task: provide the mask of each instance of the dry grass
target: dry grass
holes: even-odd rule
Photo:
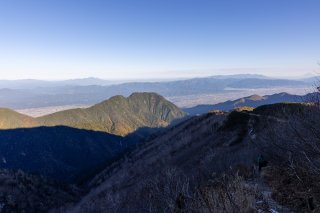
[[[320,212],[320,123],[320,110],[314,105],[281,105],[279,104],[275,106],[283,119],[281,123],[273,121],[266,122],[265,128],[258,136],[259,141],[257,143],[268,157],[273,166],[268,172],[266,177],[273,190],[273,195],[275,200],[282,204],[290,207],[298,212]]]
[[[147,180],[140,191],[137,191],[135,197],[139,199],[144,198],[144,202],[141,203],[141,200],[126,200],[121,204],[130,203],[127,209],[132,208],[139,209],[139,212],[177,212],[181,213],[194,212],[201,212],[205,213],[218,212],[232,213],[236,212],[243,213],[257,212],[256,204],[258,200],[261,200],[261,194],[253,187],[247,184],[243,177],[236,174],[234,175],[224,175],[217,177],[213,176],[208,181],[202,181],[197,178],[191,178],[186,176],[177,169],[168,169],[166,172],[159,175],[155,178]],[[132,207],[133,202],[143,204],[141,205]]]
[[[298,212],[320,212],[320,177],[311,176],[306,172],[303,176],[299,172],[301,180],[299,180],[287,166],[283,165],[282,167],[278,166],[274,166],[269,168],[266,172],[266,179],[273,191],[272,197],[282,205],[288,206],[294,210]]]

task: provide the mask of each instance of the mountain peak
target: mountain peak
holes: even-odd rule
[[[133,132],[138,129],[144,127],[148,127],[155,128],[167,126],[175,119],[185,116],[185,113],[176,106],[159,95],[155,93],[148,93],[133,93],[127,98],[120,95],[112,97],[105,101],[95,105],[87,109],[75,110],[68,111],[68,113],[63,112],[57,113],[53,116],[45,116],[40,119],[43,124],[51,126],[58,125],[64,125],[84,129],[107,132],[110,133],[123,136]]]
[[[102,103],[111,102],[121,101],[126,100],[126,97],[125,97],[121,95],[118,95],[114,96],[110,98],[109,99],[102,102]]]
[[[136,92],[132,93],[129,97],[129,98],[140,97],[159,97],[163,98],[162,96],[156,93],[152,92]]]
[[[127,98],[120,95],[114,96],[107,100],[86,109],[74,109],[58,112],[48,115],[36,118],[29,117],[8,109],[4,109],[0,110],[0,128],[4,129],[9,128],[33,127],[40,126],[57,126],[62,125],[82,129],[100,131],[123,136],[133,132],[140,128],[145,127],[155,128],[168,126],[173,120],[185,116],[185,113],[176,106],[159,95],[155,93],[150,93],[144,92],[142,93],[133,93]]]

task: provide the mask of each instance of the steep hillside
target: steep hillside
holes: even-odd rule
[[[183,117],[185,114],[177,107],[162,97],[154,93],[134,93],[127,98],[120,96],[115,96],[106,101],[103,102],[86,109],[79,109],[69,110],[52,114],[50,115],[38,118],[37,121],[43,125],[48,126],[63,125],[83,129],[102,131],[118,135],[126,135],[142,127],[163,127],[168,125],[175,119]]]
[[[115,96],[105,101],[85,109],[74,109],[63,111],[37,118],[33,118],[19,114],[13,111],[5,109],[1,110],[0,123],[0,128],[5,129],[42,126],[53,126],[62,125],[82,129],[106,132],[123,136],[133,132],[140,128],[148,127],[152,128],[168,126],[173,120],[181,118],[186,115],[179,108],[162,97],[154,93],[134,93],[127,98],[120,96]]]
[[[209,212],[221,212],[226,206],[230,209],[225,212],[248,212],[276,210],[280,212],[289,212],[279,205],[269,197],[263,194],[272,192],[265,184],[264,174],[268,175],[268,180],[274,180],[278,172],[272,173],[273,169],[278,167],[269,167],[260,176],[256,177],[253,168],[256,163],[256,159],[263,153],[266,147],[275,156],[280,152],[269,139],[273,135],[268,131],[278,128],[285,134],[281,142],[286,143],[295,140],[288,127],[292,120],[296,122],[295,118],[287,116],[297,114],[301,109],[307,107],[300,104],[284,104],[271,106],[271,110],[278,110],[278,114],[273,115],[269,114],[268,106],[250,112],[242,111],[236,111],[229,113],[224,113],[218,111],[192,118],[171,129],[164,134],[148,142],[121,160],[110,166],[92,180],[89,185],[93,190],[71,208],[67,208],[69,212],[149,212],[157,211],[172,212],[183,209],[187,212]],[[234,172],[246,179],[242,179],[233,186],[234,182],[227,182]],[[257,203],[268,202],[272,202],[260,208]],[[273,161],[266,153],[267,160]],[[280,163],[276,160],[277,165],[281,168]]]
[[[281,93],[277,94],[264,96],[253,95],[248,97],[241,98],[233,101],[229,101],[213,105],[199,105],[194,107],[182,109],[186,112],[191,115],[194,115],[206,113],[210,110],[222,110],[226,111],[233,110],[233,109],[246,106],[251,107],[256,107],[264,105],[285,102],[299,102],[306,101],[310,100],[310,99],[313,94],[311,93],[304,96],[293,95],[286,93]]]
[[[121,137],[101,132],[97,132],[85,130],[81,130],[67,127],[58,126],[56,127],[43,127],[22,129],[4,130],[0,130],[0,167],[8,169],[20,169],[29,173],[35,173],[57,179],[61,180],[74,182],[86,177],[100,167],[105,165],[107,161],[117,156],[124,151],[129,143],[127,140]]]
[[[148,208],[157,208],[157,207],[147,206],[155,204],[150,200],[153,195],[149,194],[149,190],[154,191],[147,186],[164,178],[187,178],[191,185],[200,183],[206,179],[210,178],[211,174],[215,173],[219,174],[226,171],[233,166],[242,165],[252,165],[258,153],[255,147],[249,143],[246,134],[246,124],[249,118],[247,115],[239,113],[240,119],[234,117],[236,123],[227,119],[227,115],[223,113],[211,113],[198,117],[193,118],[173,128],[165,134],[147,143],[128,156],[124,159],[112,165],[94,179],[90,184],[94,189],[69,211],[72,212],[99,212],[103,211],[112,212],[124,212],[135,209],[139,212],[147,212]],[[176,198],[169,197],[179,195],[182,186],[172,186],[173,187],[179,187],[177,194],[173,195],[169,194],[165,195],[158,194],[159,198],[166,195],[174,203]],[[154,189],[155,194],[158,189]],[[168,204],[163,203],[163,207]]]

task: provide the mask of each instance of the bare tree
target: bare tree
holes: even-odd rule
[[[283,104],[282,108],[278,108],[279,120],[271,119],[263,119],[264,127],[260,129],[260,134],[256,143],[260,148],[268,157],[268,158],[278,170],[287,176],[288,181],[293,183],[291,188],[286,190],[291,191],[291,197],[295,197],[296,201],[303,200],[304,205],[311,210],[315,209],[320,210],[320,135],[320,87],[316,87],[316,92],[309,96],[305,104]],[[283,186],[277,185],[280,189]],[[294,204],[298,203],[291,202]]]

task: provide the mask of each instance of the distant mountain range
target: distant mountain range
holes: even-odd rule
[[[211,110],[220,110],[227,111],[232,110],[236,108],[247,106],[248,107],[257,107],[270,104],[288,102],[305,102],[310,101],[312,97],[317,94],[312,94],[312,93],[302,96],[297,95],[293,95],[286,93],[281,93],[277,94],[264,96],[254,95],[247,97],[241,98],[233,101],[229,101],[217,104],[211,105],[199,105],[194,107],[188,108],[184,108],[183,110],[190,115],[195,115],[202,114],[206,113]]]
[[[168,126],[173,120],[181,118],[186,114],[176,106],[159,95],[152,93],[134,93],[127,98],[120,96],[115,96],[105,101],[85,109],[74,109],[62,111],[42,117],[34,118],[18,113],[9,109],[0,109],[0,128],[2,129],[23,128],[41,126],[56,126],[60,125],[89,130],[100,131],[123,136],[135,131],[140,128],[146,127],[155,128]]]
[[[93,78],[63,81],[59,82],[34,82],[33,80],[19,81],[0,81],[0,106],[15,109],[20,109],[78,104],[90,105],[99,102],[116,95],[128,96],[132,93],[137,92],[154,92],[166,97],[170,97],[222,93],[226,91],[244,89],[274,88],[281,87],[295,87],[295,88],[312,86],[317,78],[296,80],[276,79],[258,75],[233,75],[229,76],[216,76],[164,82],[136,82],[111,85],[103,80]]]
[[[0,80],[0,88],[15,89],[32,89],[42,87],[47,87],[70,86],[77,86],[98,85],[109,85],[113,83],[113,81],[110,81],[97,78],[90,77],[88,78],[77,79],[61,80],[52,81],[44,80],[27,79],[19,80]]]
[[[93,77],[89,77],[87,78],[83,78],[63,80],[40,80],[32,79],[10,80],[0,80],[0,88],[15,89],[32,89],[42,87],[49,87],[72,86],[82,86],[97,85],[101,86],[123,83],[127,81],[125,81],[107,80]],[[214,76],[214,78],[226,79],[227,78],[268,78],[262,75],[241,74],[239,75],[229,75],[223,76],[225,75]],[[145,81],[130,81],[133,82],[147,82]],[[156,82],[154,79],[152,82]]]

